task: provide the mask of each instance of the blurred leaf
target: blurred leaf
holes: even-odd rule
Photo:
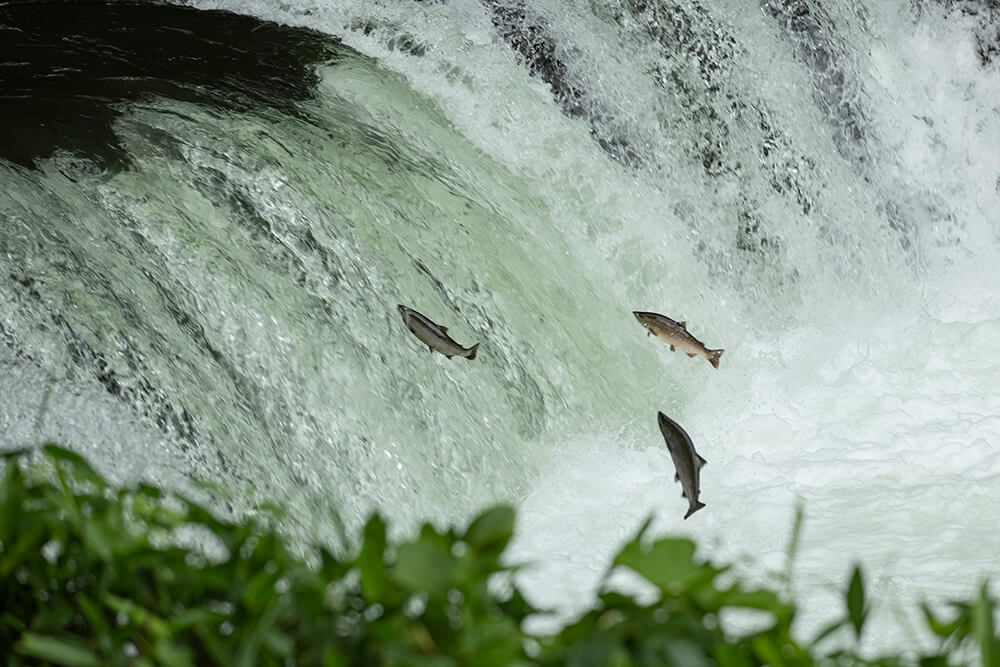
[[[31,633],[24,633],[15,648],[18,653],[68,667],[100,667],[102,663],[93,653],[83,646],[65,639]]]
[[[565,664],[569,667],[604,667],[611,664],[610,659],[617,647],[617,642],[615,636],[605,632],[593,634],[573,646],[566,656]]]
[[[452,557],[437,546],[422,540],[417,542],[405,544],[398,547],[393,572],[395,579],[410,592],[426,592],[432,595],[444,596],[451,586],[454,563]]]
[[[720,667],[752,667],[751,661],[741,648],[717,638],[714,650],[714,657]]]
[[[3,459],[4,461],[21,459],[30,456],[33,451],[33,448],[27,447],[25,448],[19,448],[8,450],[0,451],[0,459]]]
[[[133,601],[108,593],[102,593],[101,600],[111,609],[128,617],[132,622],[140,627],[148,628],[154,636],[162,638],[169,637],[171,633],[169,624],[159,616]]]
[[[932,656],[924,656],[919,659],[919,667],[949,667],[949,664],[945,656],[941,655],[934,655]]]
[[[758,635],[752,639],[752,645],[755,652],[762,662],[772,667],[782,667],[786,662],[782,655],[777,643],[773,637],[768,635]]]
[[[79,594],[75,597],[75,601],[81,612],[93,629],[101,636],[106,636],[110,634],[111,630],[107,621],[95,602],[91,600],[83,594]]]
[[[695,545],[691,541],[684,539],[661,539],[646,548],[636,539],[625,546],[615,559],[614,564],[628,567],[648,580],[670,596],[678,596],[685,592],[689,584],[705,573],[704,568],[694,562]]]
[[[440,531],[431,523],[427,522],[421,525],[418,541],[428,544],[435,545],[444,550],[450,550],[451,547],[455,540],[454,536]]]
[[[136,494],[145,496],[150,498],[159,499],[163,497],[162,491],[157,487],[144,483],[140,483],[136,489]]]
[[[364,539],[361,550],[355,561],[360,570],[361,586],[364,593],[369,600],[378,600],[384,595],[386,578],[384,557],[387,541],[385,523],[378,514],[374,514],[367,523],[364,529]]]
[[[200,488],[210,495],[215,496],[229,500],[233,498],[232,490],[219,483],[206,479],[194,479],[192,481],[196,487]]]
[[[278,629],[272,629],[266,636],[264,643],[273,653],[283,658],[289,658],[295,649],[295,643],[287,634]]]
[[[322,662],[322,667],[347,667],[350,663],[347,655],[339,651],[333,649],[329,649],[324,652]]]
[[[34,552],[40,544],[45,527],[41,525],[36,524],[28,527],[20,536],[15,543],[4,552],[0,552],[3,556],[0,560],[0,580],[5,578],[18,566],[28,559],[29,552],[34,557]],[[23,529],[23,524],[19,522],[17,526]]]
[[[856,565],[853,572],[846,597],[846,601],[849,619],[854,628],[856,636],[860,638],[862,628],[866,618],[867,612],[865,606],[865,601],[864,586],[861,567]]]
[[[793,576],[794,563],[800,547],[804,522],[804,506],[800,497],[796,503],[795,507],[792,527],[789,542],[786,551],[786,564],[783,578],[786,586],[786,590],[790,595]]]
[[[276,503],[268,502],[262,502],[257,508],[259,512],[273,520],[279,520],[287,517],[287,513],[286,509]]]
[[[847,618],[841,618],[832,622],[826,626],[816,635],[812,641],[812,644],[817,644],[844,626],[847,621]]]
[[[535,607],[524,598],[520,591],[515,588],[510,597],[498,605],[501,610],[506,615],[518,621],[522,620],[528,615],[540,612]]]
[[[794,613],[794,608],[782,601],[776,592],[761,589],[757,590],[745,591],[735,586],[721,595],[720,599],[725,606],[751,608],[771,612],[780,626],[786,627],[790,624]]]
[[[46,455],[57,461],[62,461],[68,463],[72,469],[74,476],[93,483],[100,488],[105,488],[107,484],[103,478],[95,471],[85,459],[78,454],[70,450],[54,444],[46,444],[42,448]]]
[[[475,550],[481,552],[485,550],[501,550],[505,547],[511,536],[514,528],[515,514],[513,508],[506,506],[499,506],[488,510],[475,519],[471,524],[465,534],[465,541]]]
[[[172,630],[172,634],[178,631],[194,625],[207,624],[216,624],[227,618],[227,616],[204,607],[190,609],[168,620]]]
[[[236,654],[235,664],[239,667],[254,667],[258,662],[259,647],[263,644],[267,636],[271,632],[274,622],[279,610],[276,604],[271,604],[257,619],[242,642]]]
[[[9,613],[5,612],[0,618],[0,625],[14,629],[16,634],[20,634],[20,632],[27,628],[26,623],[20,619]]]
[[[276,568],[272,571],[260,571],[251,578],[244,589],[242,598],[250,610],[258,611],[267,607],[276,594],[275,587],[276,582],[283,576],[283,572]]]
[[[947,638],[956,632],[962,624],[961,616],[950,622],[944,622],[937,618],[926,603],[920,604],[929,628],[937,635],[942,638]]]
[[[994,601],[989,594],[988,583],[983,581],[979,595],[973,607],[972,620],[973,633],[979,646],[982,665],[986,667],[993,667],[1000,662],[1000,656],[997,652],[996,641],[994,633]]]
[[[330,519],[335,534],[339,543],[339,547],[341,551],[346,551],[350,549],[351,544],[346,525],[339,511],[334,507],[329,507],[327,513]]]
[[[95,521],[86,521],[82,527],[82,531],[84,544],[101,560],[109,562],[112,558],[112,542],[109,536],[105,534],[100,525]]]
[[[184,505],[188,522],[200,524],[218,534],[226,532],[229,525],[219,519],[209,511],[196,502],[184,496],[177,494],[176,499]],[[231,548],[235,545],[228,543],[231,541],[223,540],[227,547]]]
[[[194,667],[190,649],[178,645],[165,639],[160,639],[154,643],[152,653],[156,657],[158,664],[167,667]]]
[[[207,652],[218,665],[228,665],[232,659],[232,653],[226,646],[231,646],[214,628],[204,625],[195,625],[191,627],[200,642],[201,647]]]
[[[0,488],[0,541],[7,543],[17,531],[23,528],[20,521],[25,495],[25,489],[24,478],[18,460],[11,458],[5,458],[4,463],[5,470],[2,490]],[[4,576],[0,572],[0,577]]]

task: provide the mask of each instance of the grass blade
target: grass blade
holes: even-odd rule
[[[101,663],[97,656],[87,649],[67,640],[49,636],[31,633],[25,633],[15,648],[18,653],[67,667],[100,667]]]
[[[865,606],[865,598],[863,577],[860,565],[855,565],[847,593],[847,601],[848,617],[855,630],[856,636],[860,638],[867,613]]]

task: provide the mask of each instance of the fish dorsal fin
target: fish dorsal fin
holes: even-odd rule
[[[696,455],[699,463],[698,464],[699,469],[705,465],[707,464],[707,462],[704,458],[697,454]]]
[[[447,333],[448,329],[447,327],[439,325],[440,330],[445,333]]]
[[[682,321],[679,323],[681,327],[686,329],[686,321]]]

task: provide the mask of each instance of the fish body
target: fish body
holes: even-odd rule
[[[700,491],[700,469],[708,462],[696,452],[692,441],[684,429],[662,412],[658,412],[658,422],[676,470],[675,481],[680,481],[682,488],[682,497],[688,498],[689,508],[683,518],[686,519],[698,510],[706,506],[698,498]]]
[[[447,357],[460,356],[472,361],[476,358],[478,343],[468,348],[463,347],[451,338],[447,333],[447,328],[435,323],[422,314],[403,305],[398,305],[398,309],[408,329],[432,351],[436,351]]]
[[[633,313],[636,318],[647,330],[649,335],[654,335],[669,344],[671,350],[679,349],[690,357],[700,355],[704,357],[717,369],[724,349],[709,349],[700,341],[688,332],[686,328],[686,322],[678,322],[660,314],[650,312],[634,311]]]

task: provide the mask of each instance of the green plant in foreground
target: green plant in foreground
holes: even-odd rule
[[[484,511],[463,530],[440,531],[427,523],[413,539],[391,544],[382,518],[369,518],[354,557],[340,558],[322,546],[299,558],[273,528],[258,521],[232,522],[218,519],[199,504],[148,485],[113,489],[78,455],[50,444],[41,456],[28,452],[5,454],[0,485],[0,656],[7,665],[105,666],[268,665],[651,665],[790,666],[821,664],[951,665],[973,650],[984,665],[998,665],[1000,652],[993,622],[994,602],[984,585],[975,601],[954,603],[955,618],[944,619],[924,607],[928,630],[941,639],[940,650],[929,655],[862,659],[854,647],[821,654],[818,648],[837,630],[850,627],[859,641],[870,609],[860,568],[855,570],[845,595],[845,614],[813,642],[804,644],[790,634],[795,606],[774,591],[744,585],[695,555],[695,544],[685,539],[646,540],[647,523],[616,557],[611,567],[629,569],[656,588],[655,601],[645,604],[604,587],[590,610],[556,634],[532,637],[521,628],[526,617],[539,612],[522,597],[501,557],[514,529],[514,510],[501,506]],[[732,610],[764,616],[763,629],[741,633],[727,631],[721,617]]]

